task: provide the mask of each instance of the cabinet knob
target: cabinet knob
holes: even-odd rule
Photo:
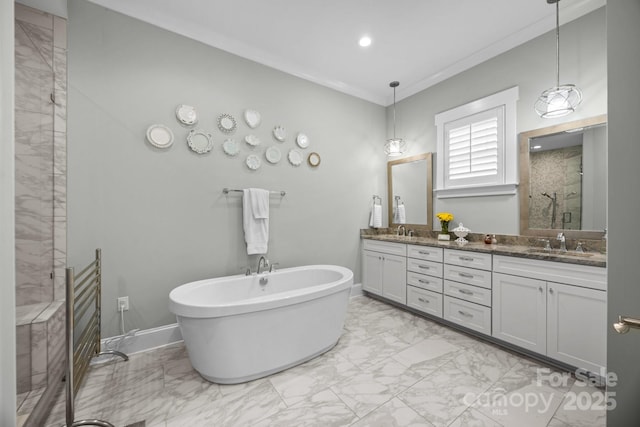
[[[539,290],[542,294],[543,290],[543,287],[541,286],[539,286]]]
[[[554,292],[553,288],[549,288],[549,292],[550,294],[554,294]]]

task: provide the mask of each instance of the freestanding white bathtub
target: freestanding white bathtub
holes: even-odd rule
[[[342,332],[353,278],[352,271],[344,267],[328,265],[313,265],[279,270],[271,273],[247,276],[243,275],[202,280],[181,285],[171,291],[169,309],[176,315],[192,366],[206,379],[215,383],[230,384],[245,382],[283,370],[311,359],[331,349],[337,342]]]

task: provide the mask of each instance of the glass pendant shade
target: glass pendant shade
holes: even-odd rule
[[[534,106],[535,110],[541,118],[555,118],[564,116],[574,112],[582,100],[582,93],[579,88],[572,84],[568,84],[560,85],[559,68],[560,68],[559,43],[559,0],[547,0],[547,3],[551,4],[555,3],[556,9],[556,86],[546,90],[540,95]]]
[[[541,118],[552,118],[561,117],[574,112],[576,108],[582,100],[582,94],[579,88],[572,84],[568,84],[551,88],[544,91],[535,103],[535,109]]]
[[[396,157],[401,155],[405,153],[406,148],[406,144],[404,140],[400,138],[391,138],[386,141],[384,148],[385,153],[390,157]]]
[[[396,126],[396,112],[395,108],[396,100],[396,87],[400,85],[398,81],[393,81],[388,85],[394,89],[393,106],[393,138],[387,140],[384,146],[384,150],[385,154],[389,157],[396,157],[400,156],[404,154],[406,150],[406,145],[405,141],[401,138],[396,138],[395,134]]]

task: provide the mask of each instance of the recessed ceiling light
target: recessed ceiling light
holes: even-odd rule
[[[360,38],[358,44],[362,47],[367,47],[371,45],[372,41],[372,39],[371,38],[367,36],[364,36]]]

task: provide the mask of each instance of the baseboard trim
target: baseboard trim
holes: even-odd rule
[[[172,324],[150,329],[130,333],[126,335],[122,335],[106,338],[101,340],[101,350],[117,350],[127,355],[130,355],[151,350],[180,342],[183,340],[178,324]],[[112,360],[115,356],[109,355],[93,358],[91,364],[103,363]]]

